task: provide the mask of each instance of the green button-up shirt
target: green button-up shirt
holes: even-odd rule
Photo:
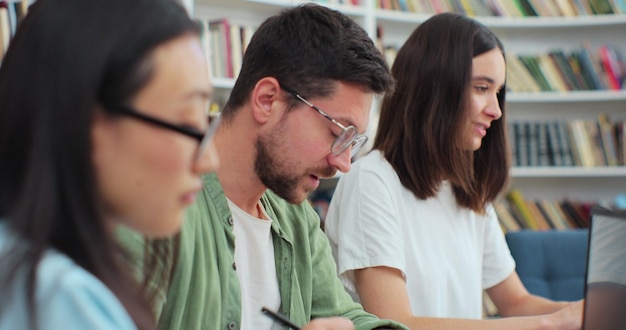
[[[190,207],[179,238],[178,253],[174,262],[176,266],[167,292],[158,285],[151,285],[158,310],[162,303],[158,298],[166,296],[159,318],[159,329],[240,329],[241,315],[241,296],[234,258],[235,242],[232,217],[221,185],[214,173],[204,177],[205,186],[196,203]],[[266,212],[272,219],[272,233],[275,255],[275,263],[282,305],[281,312],[295,323],[302,326],[315,317],[343,316],[351,319],[357,329],[392,328],[406,329],[395,322],[379,319],[363,310],[345,291],[336,274],[336,268],[326,236],[320,228],[319,217],[307,202],[296,205],[290,204],[268,190],[261,199]],[[138,251],[136,240],[122,239],[135,246],[134,250]]]

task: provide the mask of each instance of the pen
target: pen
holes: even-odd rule
[[[284,316],[270,310],[265,307],[262,307],[261,310],[262,313],[283,325],[293,329],[298,330],[300,329],[300,327],[296,325]]]

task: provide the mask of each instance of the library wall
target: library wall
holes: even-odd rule
[[[622,1],[594,0],[561,1],[507,0],[469,1],[447,0],[328,0],[319,3],[344,12],[364,27],[392,64],[395,52],[414,29],[434,13],[444,11],[461,12],[474,17],[493,30],[504,43],[507,53],[507,108],[513,163],[510,185],[499,200],[511,210],[509,192],[517,192],[530,203],[560,205],[567,201],[585,208],[593,204],[610,204],[619,194],[626,193],[626,176],[623,122],[626,118],[626,93],[624,89],[626,42],[623,32],[626,27],[626,9]],[[193,4],[193,12],[206,26],[207,44],[213,79],[219,102],[225,101],[234,82],[246,44],[254,30],[265,18],[300,2],[278,0],[234,1],[196,0]],[[327,180],[312,198],[322,215],[338,178]],[[372,112],[370,135],[375,133],[377,107]]]

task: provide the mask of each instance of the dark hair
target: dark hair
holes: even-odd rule
[[[137,299],[136,286],[120,263],[120,249],[104,222],[92,163],[91,128],[95,111],[101,101],[128,102],[152,77],[151,53],[158,45],[185,34],[199,34],[200,29],[188,16],[184,8],[172,0],[38,0],[31,7],[10,45],[0,69],[0,205],[0,217],[12,231],[29,243],[1,256],[2,285],[8,286],[20,268],[27,272],[28,306],[34,311],[34,296],[37,265],[46,249],[52,248],[65,254],[104,283],[119,298],[139,328],[154,327],[153,317],[145,304]]]
[[[377,132],[373,148],[381,151],[397,172],[404,187],[413,192],[417,198],[424,199],[435,196],[443,180],[449,180],[452,184],[457,202],[462,206],[482,213],[487,203],[495,199],[507,182],[510,163],[505,128],[505,87],[499,92],[498,102],[502,112],[501,120],[494,121],[480,148],[473,153],[458,147],[462,141],[469,116],[468,107],[473,58],[498,47],[504,53],[503,45],[490,30],[475,20],[459,14],[443,13],[432,17],[416,28],[398,53],[392,68],[392,74],[396,80],[396,90],[384,98]]]
[[[264,77],[273,77],[309,98],[328,95],[334,91],[334,81],[349,82],[361,87],[366,91],[381,94],[391,89],[393,82],[388,67],[382,55],[366,32],[356,22],[339,12],[316,4],[306,4],[283,10],[280,14],[269,18],[261,24],[255,33],[244,55],[240,73],[223,112],[224,118],[231,117],[233,113],[247,101],[256,83]]]

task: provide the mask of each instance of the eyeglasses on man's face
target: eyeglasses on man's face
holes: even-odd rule
[[[346,149],[351,148],[350,153],[351,158],[355,156],[368,139],[367,136],[359,135],[356,128],[352,125],[345,126],[334,119],[318,107],[314,105],[292,89],[282,84],[281,83],[281,88],[308,106],[340,128],[342,131],[335,139],[331,147],[331,152],[337,156],[343,153]]]
[[[201,159],[208,146],[218,127],[222,117],[218,114],[209,116],[209,126],[205,133],[184,126],[171,123],[143,113],[128,105],[104,104],[105,107],[114,113],[131,117],[131,118],[166,129],[177,132],[192,138],[198,141],[198,148],[194,156],[194,163]]]

